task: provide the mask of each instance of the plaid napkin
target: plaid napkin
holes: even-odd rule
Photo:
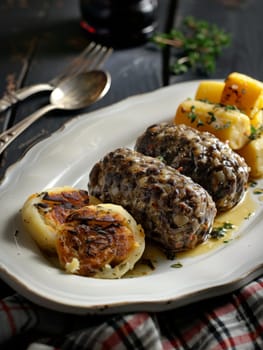
[[[143,350],[168,350],[172,349],[185,350],[253,350],[263,350],[263,277],[260,277],[234,293],[193,304],[174,310],[157,313],[142,312],[111,315],[92,315],[84,316],[64,314],[43,308],[32,303],[16,294],[1,300],[0,317],[0,349],[6,349],[13,347],[20,350],[105,350],[109,349],[114,350],[130,349]]]

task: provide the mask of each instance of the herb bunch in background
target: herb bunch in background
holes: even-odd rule
[[[179,75],[185,73],[190,70],[208,75],[214,72],[216,67],[216,59],[222,52],[223,48],[228,46],[231,42],[230,35],[216,25],[203,20],[197,20],[190,16],[184,19],[181,30],[177,29],[173,29],[170,33],[165,33],[157,34],[153,37],[153,41],[157,44],[163,47],[168,45],[176,49],[173,62],[171,68],[172,73]]]

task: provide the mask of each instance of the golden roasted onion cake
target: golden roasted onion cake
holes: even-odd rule
[[[141,226],[137,224],[133,217],[121,206],[112,204],[99,204],[97,205],[90,205],[76,210],[69,215],[58,236],[57,241],[57,251],[60,263],[67,272],[80,275],[101,278],[119,278],[134,267],[135,263],[139,260],[143,253],[145,246],[144,232]]]
[[[74,210],[89,204],[89,196],[87,191],[75,189],[66,185],[65,187],[57,187],[38,193],[32,194],[26,201],[23,206],[21,213],[24,226],[27,231],[36,242],[41,249],[52,253],[56,253],[56,241],[58,232],[60,225],[64,223],[67,216]]]

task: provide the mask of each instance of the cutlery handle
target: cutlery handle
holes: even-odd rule
[[[1,134],[0,135],[0,156],[2,153],[10,143],[14,141],[17,137],[18,136],[32,124],[41,117],[45,114],[52,110],[58,108],[55,106],[50,104],[50,105],[45,106],[33,113],[10,128]]]
[[[39,92],[50,91],[52,91],[54,87],[51,85],[47,83],[43,84],[37,84],[25,87],[9,93],[1,99],[0,100],[0,112],[2,112],[6,110],[13,105],[14,105],[18,102],[23,100]]]

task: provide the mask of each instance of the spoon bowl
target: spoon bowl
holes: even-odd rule
[[[111,83],[111,78],[109,73],[101,70],[94,70],[76,75],[65,79],[53,90],[50,96],[50,104],[43,107],[1,134],[0,135],[0,155],[12,141],[33,123],[47,113],[54,109],[69,110],[75,110],[84,108],[94,103],[103,97],[109,90]]]
[[[55,88],[51,94],[50,99],[50,103],[55,106],[59,109],[71,110],[84,108],[88,106],[102,98],[108,91],[110,87],[111,83],[111,79],[109,73],[104,71],[99,70],[95,70],[77,75],[64,80]]]

